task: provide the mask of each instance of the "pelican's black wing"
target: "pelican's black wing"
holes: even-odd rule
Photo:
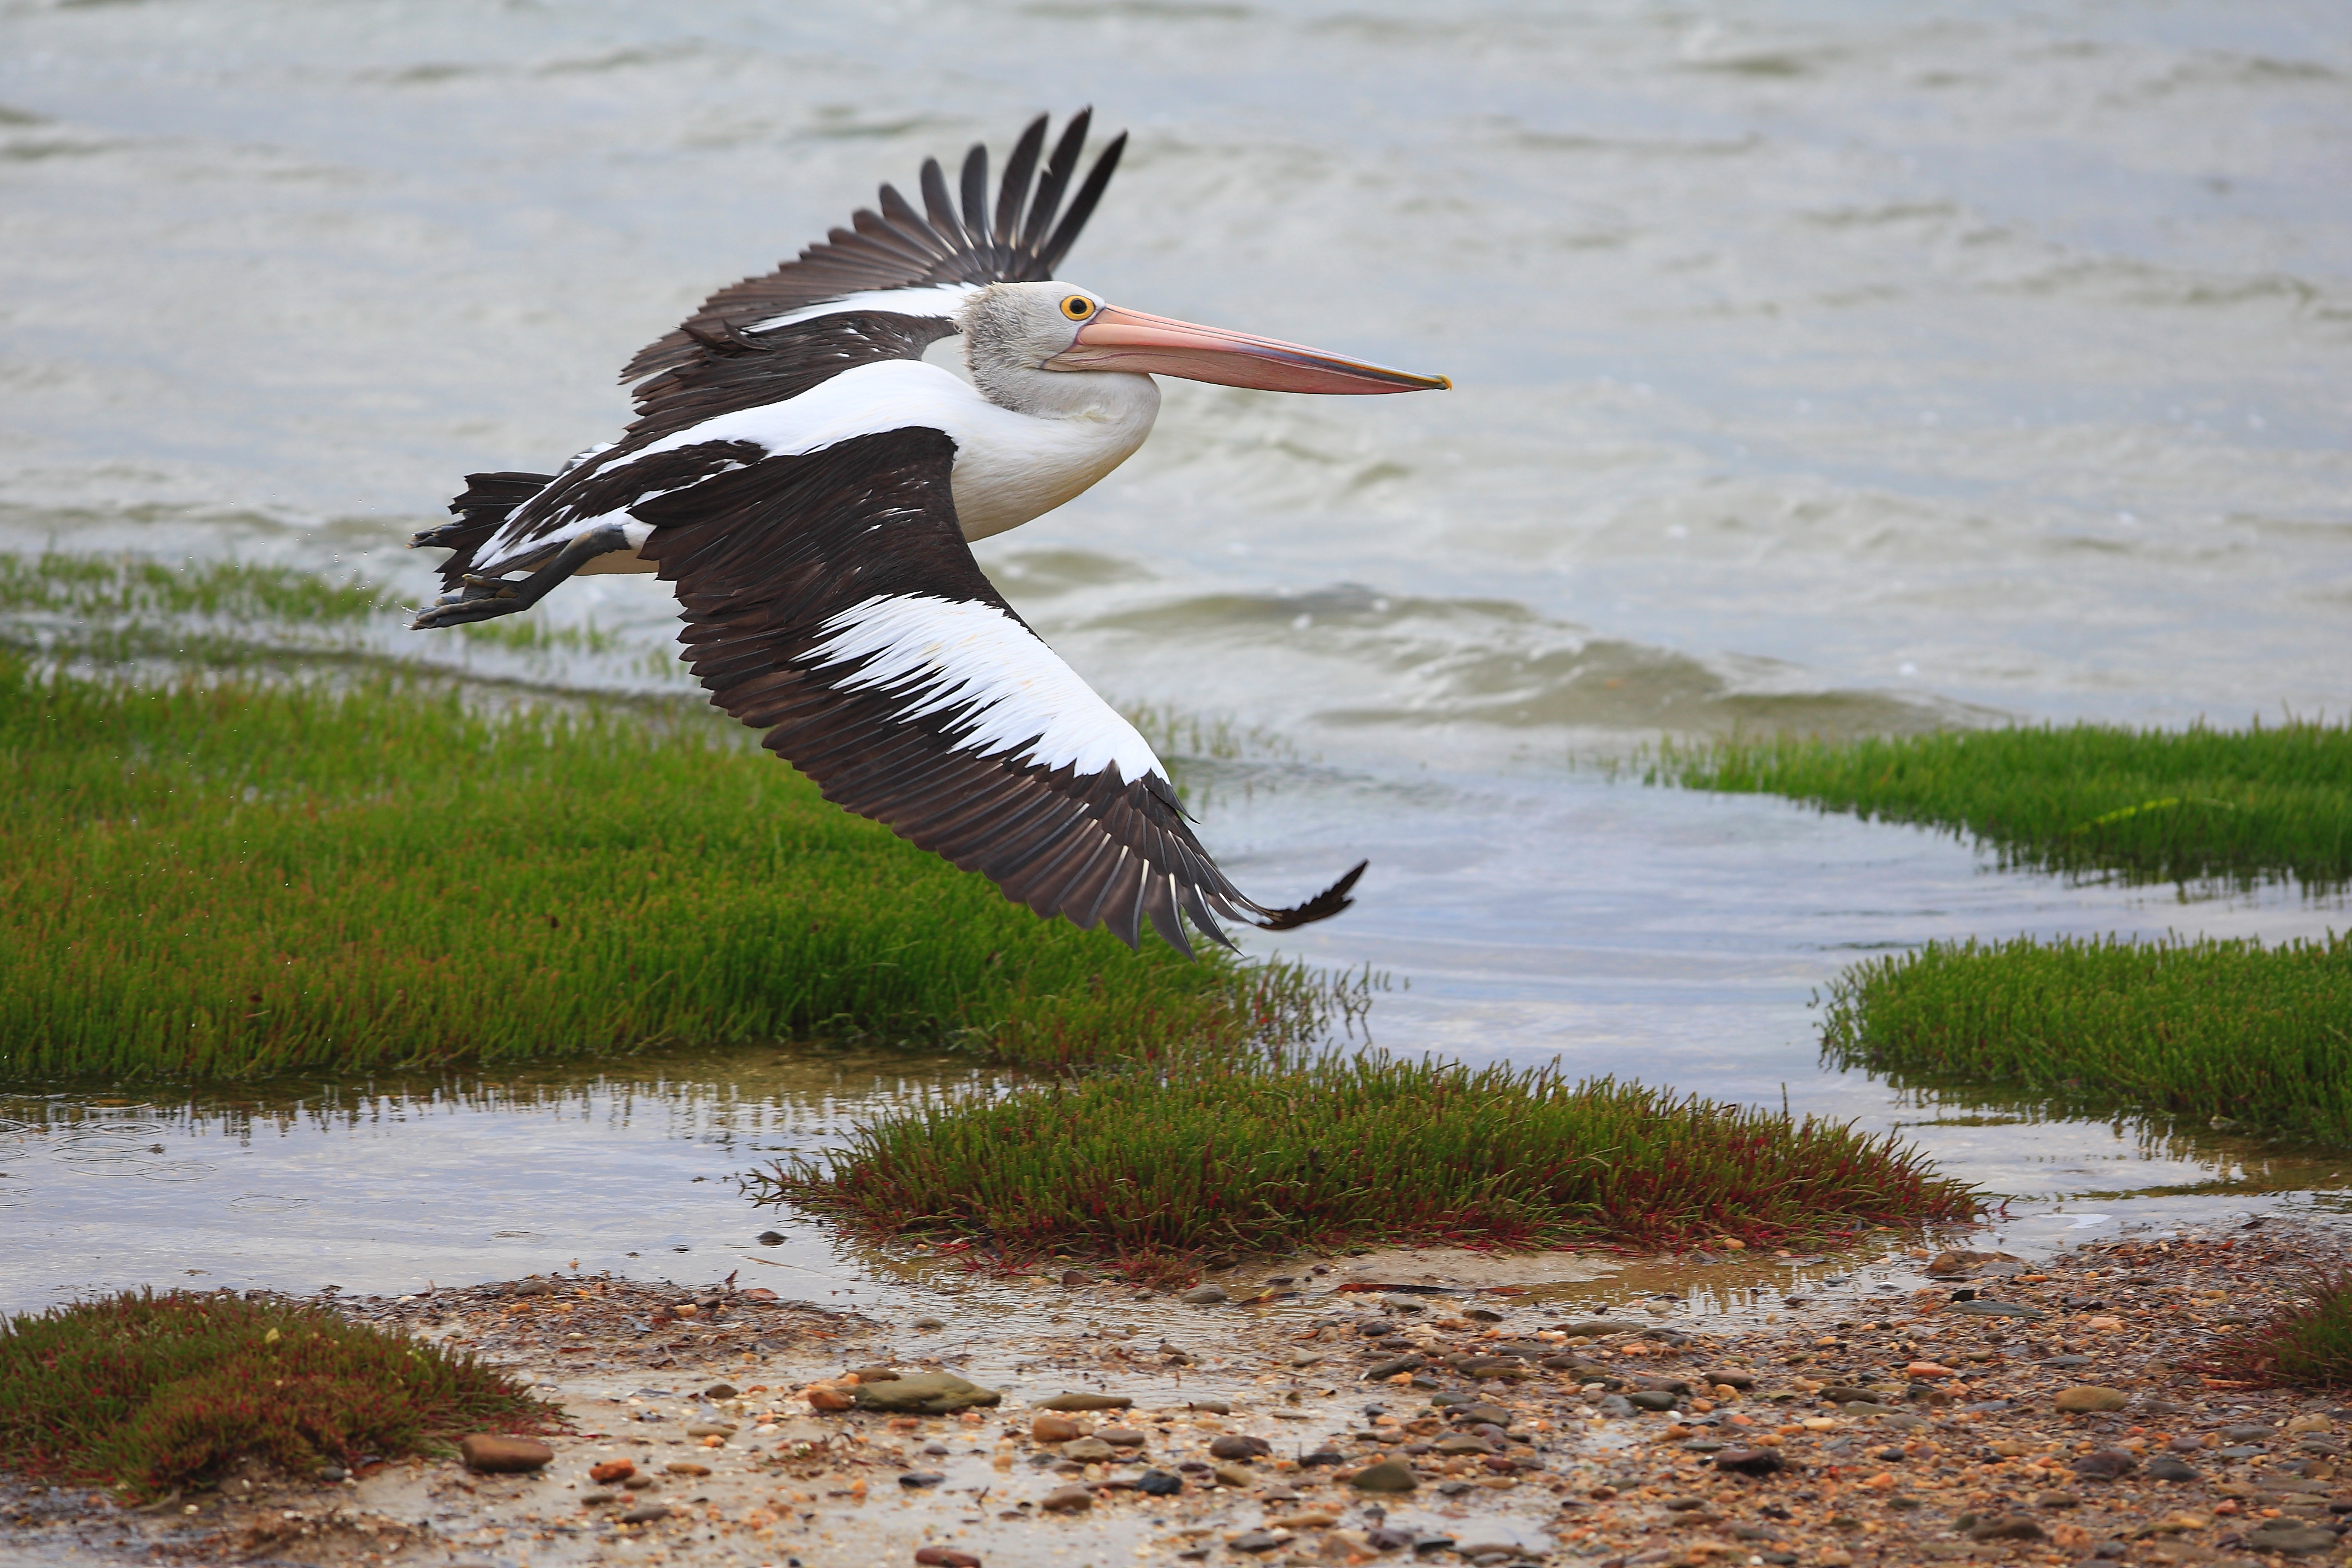
[[[1092,110],[1083,110],[1071,119],[1036,179],[1049,121],[1041,115],[1024,131],[1008,161],[992,203],[989,197],[987,149],[977,143],[968,151],[954,194],[937,159],[925,160],[919,178],[925,210],[919,212],[890,184],[879,187],[880,211],[858,209],[849,229],[833,228],[826,238],[766,275],[743,279],[711,295],[681,326],[638,352],[621,375],[627,384],[694,363],[716,344],[782,316],[851,296],[894,290],[1045,279],[1076,238],[1118,166],[1127,138],[1122,132],[1098,156],[1065,212],[1061,205],[1079,165]]]
[[[995,882],[1010,899],[1087,928],[1101,922],[1132,946],[1146,917],[1171,944],[1190,952],[1182,918],[1221,943],[1220,919],[1284,929],[1339,912],[1361,868],[1297,909],[1272,910],[1241,895],[1200,846],[1150,746],[1027,626],[978,569],[956,521],[950,483],[954,446],[940,430],[908,427],[859,436],[805,455],[764,457],[632,508],[654,530],[641,552],[675,587],[685,618],[686,658],[718,707],[767,734],[763,743],[814,780],[828,798]]]

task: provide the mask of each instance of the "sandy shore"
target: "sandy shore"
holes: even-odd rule
[[[551,1465],[532,1476],[480,1476],[450,1460],[376,1465],[346,1480],[251,1475],[148,1512],[125,1512],[82,1490],[0,1492],[0,1552],[7,1561],[477,1564],[672,1562],[813,1567],[975,1560],[992,1565],[1264,1563],[1895,1564],[1933,1561],[2319,1562],[2346,1557],[2336,1521],[2352,1516],[2352,1474],[2337,1479],[2352,1413],[2330,1399],[2226,1386],[2196,1370],[2216,1342],[2289,1297],[2333,1239],[2270,1223],[2250,1229],[2076,1247],[2032,1261],[1871,1249],[1837,1259],[1506,1258],[1437,1252],[1373,1254],[1240,1268],[1220,1281],[1228,1301],[1198,1303],[1075,1274],[1030,1288],[1055,1294],[1063,1330],[994,1343],[979,1325],[784,1300],[761,1289],[541,1278],[408,1298],[333,1302],[346,1315],[458,1343],[521,1372],[572,1415]],[[816,1412],[803,1391],[862,1368],[866,1382],[943,1371],[1003,1393],[1001,1404],[942,1415]],[[1715,1264],[1814,1280],[1766,1311],[1699,1319],[1679,1300]],[[1646,1298],[1600,1315],[1570,1300],[1580,1281],[1635,1274]],[[1036,1429],[1042,1404],[1071,1393],[1132,1403],[1052,1416],[1079,1426]],[[1356,1483],[1402,1471],[1412,1489],[1370,1491]]]

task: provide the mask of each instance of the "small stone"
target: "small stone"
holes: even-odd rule
[[[951,1373],[935,1373],[898,1378],[877,1384],[868,1384],[862,1378],[855,1392],[856,1404],[862,1409],[934,1415],[948,1414],[976,1406],[999,1405],[1001,1392],[982,1387]]]
[[[715,1423],[700,1423],[688,1426],[686,1429],[686,1436],[698,1439],[715,1436],[723,1439],[732,1436],[738,1429],[735,1426]]]
[[[956,1548],[940,1545],[931,1545],[917,1549],[913,1561],[923,1568],[983,1568],[983,1559],[977,1555]]]
[[[1249,1531],[1229,1538],[1226,1544],[1234,1551],[1254,1553],[1274,1551],[1283,1543],[1281,1538],[1263,1531]]]
[[[2128,1404],[2128,1395],[2121,1390],[2097,1385],[2079,1385],[2061,1391],[2053,1403],[2058,1412],[2073,1414],[2106,1413],[2123,1409]]]
[[[938,1486],[942,1483],[945,1478],[943,1474],[935,1472],[910,1472],[900,1473],[897,1479],[901,1488],[918,1489]]]
[[[625,1489],[633,1491],[644,1490],[657,1486],[658,1482],[651,1475],[638,1474],[624,1479],[619,1484]]]
[[[1061,1444],[1059,1451],[1065,1458],[1083,1463],[1097,1463],[1116,1458],[1116,1450],[1109,1444],[1093,1436],[1087,1436]]]
[[[320,1466],[315,1473],[316,1479],[322,1482],[331,1483],[338,1483],[346,1479],[348,1472],[343,1467],[330,1465]]]
[[[1260,1478],[1244,1466],[1231,1462],[1221,1462],[1213,1467],[1213,1474],[1220,1484],[1239,1489],[1253,1489],[1259,1482]]]
[[[1129,1409],[1133,1406],[1133,1399],[1129,1396],[1079,1393],[1065,1393],[1036,1404],[1033,1408],[1055,1412],[1079,1412]],[[1196,1404],[1194,1409],[1206,1407]]]
[[[1635,1407],[1625,1395],[1615,1394],[1610,1394],[1603,1396],[1597,1404],[1596,1407],[1599,1414],[1606,1417],[1617,1418],[1631,1417],[1636,1414]]]
[[[1032,1421],[1031,1435],[1034,1440],[1041,1443],[1058,1445],[1076,1440],[1087,1436],[1086,1430],[1079,1423],[1061,1415],[1045,1412],[1035,1416]]]
[[[463,1461],[469,1468],[485,1473],[520,1473],[539,1469],[553,1460],[553,1450],[545,1444],[529,1438],[478,1434],[464,1437],[459,1444]]]
[[[2001,1540],[2045,1540],[2045,1533],[2038,1522],[2029,1517],[2021,1515],[2004,1515],[1980,1521],[1968,1528],[1967,1532],[1971,1540],[1980,1542]]]
[[[1181,1491],[1183,1483],[1178,1476],[1159,1468],[1152,1468],[1145,1471],[1137,1480],[1137,1489],[1149,1496],[1172,1496]]]
[[[1771,1448],[1727,1448],[1715,1455],[1714,1464],[1717,1470],[1760,1477],[1775,1473],[1785,1468],[1786,1460],[1779,1450]]]
[[[1410,1353],[1378,1363],[1368,1368],[1362,1375],[1363,1381],[1380,1381],[1402,1373],[1416,1370],[1425,1364],[1423,1357],[1417,1353]]]
[[[1040,1510],[1048,1512],[1076,1512],[1089,1510],[1094,1500],[1091,1491],[1083,1486],[1066,1486],[1048,1493],[1039,1503]]]
[[[772,1230],[761,1232],[755,1239],[758,1244],[763,1246],[776,1246],[784,1243],[787,1238],[783,1235]]]
[[[1327,1447],[1305,1455],[1298,1462],[1303,1468],[1335,1467],[1346,1462],[1346,1455]]]
[[[2267,1523],[2245,1536],[2245,1545],[2258,1552],[2274,1552],[2288,1555],[2302,1555],[2333,1550],[2340,1540],[2332,1531],[2287,1522],[2283,1520]]]
[[[739,1395],[738,1390],[733,1386],[722,1382],[710,1386],[704,1391],[704,1398],[713,1401],[723,1401],[736,1399]]]
[[[619,1458],[600,1463],[593,1467],[588,1473],[591,1480],[600,1485],[607,1485],[623,1480],[635,1473],[635,1467],[632,1459]]]
[[[2137,1462],[2134,1456],[2119,1450],[2106,1450],[2090,1455],[2073,1462],[2070,1468],[2074,1474],[2086,1479],[2115,1479],[2128,1474],[2137,1468]]]
[[[930,1332],[944,1329],[946,1325],[943,1321],[934,1317],[925,1317],[915,1321],[909,1325],[910,1331],[918,1332]]]
[[[1231,1403],[1221,1399],[1197,1399],[1188,1403],[1187,1409],[1192,1412],[1229,1415],[1232,1412]],[[1119,1403],[1123,1408],[1129,1402],[1123,1400]]]
[[[656,1522],[669,1517],[671,1510],[667,1504],[657,1503],[641,1504],[625,1511],[619,1516],[619,1522],[626,1524],[641,1524]]]
[[[2294,1416],[2285,1423],[2284,1429],[2288,1435],[2322,1434],[2332,1432],[2332,1422],[2327,1415],[2315,1413]]]
[[[1357,1473],[1350,1480],[1350,1485],[1360,1490],[1386,1492],[1403,1492],[1414,1489],[1418,1483],[1411,1468],[1402,1460],[1390,1459],[1374,1464]]]
[[[878,1364],[849,1369],[849,1374],[862,1384],[877,1384],[899,1380],[901,1375],[896,1369],[887,1365]]]
[[[2168,1455],[2162,1455],[2152,1460],[2147,1466],[2147,1474],[2151,1479],[2172,1482],[2190,1482],[2200,1479],[2200,1472],[2179,1458]]]
[[[1223,1304],[1231,1301],[1230,1294],[1222,1287],[1212,1284],[1205,1284],[1183,1292],[1178,1300],[1187,1304],[1202,1305]]]
[[[1272,1454],[1271,1445],[1265,1439],[1237,1434],[1228,1434],[1216,1436],[1210,1445],[1209,1449],[1212,1458],[1247,1461]]]
[[[1676,1407],[1678,1396],[1665,1392],[1650,1390],[1636,1390],[1622,1397],[1633,1407],[1656,1412],[1669,1411]]]
[[[698,1478],[711,1475],[710,1468],[692,1461],[673,1461],[664,1467],[668,1474]]]
[[[1148,1440],[1146,1433],[1138,1429],[1124,1427],[1106,1428],[1095,1435],[1104,1442],[1116,1447],[1132,1447],[1143,1446]]]
[[[1756,1376],[1752,1373],[1725,1369],[1720,1369],[1701,1374],[1709,1385],[1728,1386],[1738,1391],[1746,1392],[1755,1387]]]
[[[2220,1436],[2225,1443],[2242,1443],[2265,1441],[2276,1436],[2275,1429],[2267,1424],[2248,1424],[2231,1425],[2221,1429]]]
[[[2043,1491],[2036,1494],[2033,1500],[2036,1506],[2047,1509],[2067,1509],[2080,1506],[2082,1499],[2074,1493],[2063,1491]]]
[[[1944,1310],[1958,1315],[2018,1319],[2029,1321],[2041,1320],[2048,1315],[2042,1310],[2017,1303],[1977,1300],[1952,1303]]]
[[[804,1396],[813,1408],[822,1412],[842,1412],[853,1408],[856,1402],[853,1394],[828,1384],[815,1384],[805,1390]]]
[[[1458,1435],[1442,1438],[1433,1446],[1433,1452],[1448,1457],[1471,1454],[1492,1455],[1501,1451],[1496,1445],[1479,1437]]]
[[[1268,1519],[1268,1527],[1295,1531],[1309,1529],[1328,1529],[1339,1523],[1339,1516],[1331,1511],[1309,1510],[1303,1512]]]

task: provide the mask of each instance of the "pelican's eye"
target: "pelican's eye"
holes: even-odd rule
[[[1069,320],[1080,321],[1087,320],[1095,312],[1096,304],[1085,296],[1074,295],[1065,299],[1061,303],[1062,313]]]

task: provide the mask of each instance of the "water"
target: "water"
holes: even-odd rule
[[[1121,302],[1453,374],[1453,394],[1318,402],[1173,384],[1153,441],[1097,491],[982,552],[1021,609],[1108,696],[1231,721],[1245,742],[1206,780],[1206,839],[1254,893],[1282,900],[1368,854],[1360,907],[1283,945],[1410,981],[1377,1015],[1384,1045],[1570,1064],[1898,1126],[2029,1214],[2105,1215],[2204,1215],[2330,1188],[2332,1163],[2099,1123],[1976,1116],[1816,1068],[1809,996],[1853,957],[1937,935],[2080,931],[2308,934],[2347,923],[2343,900],[2175,894],[1996,872],[1952,840],[1757,801],[1644,790],[1575,767],[1656,734],[1787,723],[1838,733],[2053,717],[2158,722],[2345,710],[2351,692],[2352,20],[2329,5],[1596,6],[940,3],[698,8],[189,3],[0,5],[0,541],[359,567],[422,598],[427,564],[398,548],[472,469],[542,466],[616,429],[627,408],[613,372],[714,285],[767,267],[919,163],[1087,100],[1135,142],[1067,275]],[[479,1277],[687,1244],[696,1263],[756,1228],[721,1178],[746,1163],[722,1121],[805,1142],[933,1069],[690,1061],[538,1096],[405,1086],[362,1115],[301,1116],[225,1157],[243,1111],[21,1103],[0,1288],[17,1304],[90,1283],[199,1279],[390,1288],[423,1268]],[[382,629],[380,644],[548,681],[654,689],[672,612],[645,579],[581,580],[539,613],[620,634],[619,656],[530,658]],[[76,1117],[154,1127],[176,1182],[65,1151]],[[791,1258],[850,1278],[869,1264],[795,1231]],[[574,1222],[623,1188],[627,1248]],[[299,1210],[232,1206],[292,1192]]]

